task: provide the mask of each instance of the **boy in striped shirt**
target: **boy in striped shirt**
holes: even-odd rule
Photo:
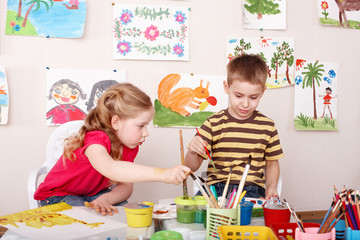
[[[229,98],[229,107],[209,117],[203,124],[199,130],[201,137],[196,135],[190,142],[186,156],[186,165],[194,171],[198,170],[202,163],[207,157],[205,146],[211,153],[217,172],[209,162],[207,170],[207,184],[214,185],[218,196],[222,195],[226,181],[232,167],[231,179],[229,189],[233,188],[237,188],[250,155],[252,158],[250,168],[246,180],[244,190],[247,191],[245,197],[262,198],[268,199],[277,196],[278,194],[276,189],[280,171],[278,160],[283,157],[283,152],[281,147],[277,130],[273,121],[256,110],[261,98],[266,90],[266,82],[268,71],[267,65],[260,56],[251,54],[243,54],[232,59],[227,66],[227,81],[224,81],[224,89]]]

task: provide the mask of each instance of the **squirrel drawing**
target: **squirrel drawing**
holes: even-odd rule
[[[208,89],[210,84],[208,81],[206,87],[202,87],[203,80],[200,81],[200,86],[194,89],[187,87],[181,87],[173,90],[173,87],[180,81],[181,77],[179,74],[168,74],[160,83],[158,89],[158,99],[164,107],[170,108],[171,110],[180,114],[184,116],[188,116],[192,114],[186,110],[186,106],[187,107],[195,109],[199,109],[201,101],[197,99],[205,99],[209,97],[209,93]]]

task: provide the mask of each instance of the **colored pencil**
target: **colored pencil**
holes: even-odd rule
[[[348,224],[351,228],[352,229],[354,230],[354,228],[350,215],[349,211],[346,211],[345,215],[346,214],[345,220],[346,219]],[[346,208],[347,210],[347,208],[344,198],[346,198],[346,193],[342,193],[341,195],[340,193],[340,200],[343,207],[343,211],[345,211]]]
[[[218,170],[217,170],[213,161],[211,157],[209,152],[208,151],[206,147],[204,147],[208,156],[210,161],[211,161],[211,163],[215,170],[218,175]],[[197,127],[195,127],[196,130],[199,136],[202,138],[202,137]]]
[[[325,221],[323,225],[319,230],[318,233],[325,233],[334,219],[339,215],[342,204],[341,206],[341,200],[339,200],[335,205],[329,216]]]
[[[345,213],[346,212],[342,212],[336,219],[333,223],[334,224],[332,224],[327,228],[326,233],[331,232],[332,228],[335,227],[335,226],[337,223]]]
[[[247,175],[250,167],[252,157],[253,156],[249,155],[249,158],[247,163],[245,167],[245,169],[240,182],[238,187],[237,194],[235,199],[235,203],[233,207],[235,207],[236,209],[236,207],[239,203],[239,199],[244,187]]]
[[[222,208],[225,200],[226,195],[230,181],[233,167],[231,165],[229,175],[224,188],[220,203],[220,208]]]
[[[334,205],[334,200],[331,204],[331,205],[326,214],[324,217],[324,218],[321,224],[319,229],[322,227],[325,221],[329,215]]]
[[[206,182],[202,177],[198,177],[205,187],[209,194],[210,199],[213,203],[213,204],[217,209],[220,208],[218,204],[216,195],[214,194],[216,194],[216,190],[215,190],[213,185],[212,184],[209,188],[209,186]],[[214,190],[211,189],[213,188]]]
[[[359,203],[358,194],[359,194],[358,190],[356,190],[355,197],[355,203],[357,211],[357,215],[360,223],[360,210]]]
[[[226,209],[229,209],[230,205],[233,203],[236,192],[236,189],[234,188],[231,195],[229,199],[228,205],[227,205]]]
[[[180,141],[180,145],[181,161],[181,165],[185,165],[184,152],[183,143],[182,130],[179,130]],[[188,199],[189,198],[188,195],[187,182],[186,178],[183,182],[183,197],[184,199]]]
[[[216,208],[213,204],[209,197],[202,187],[200,183],[197,179],[192,172],[190,172],[190,176],[192,177],[194,181],[198,186],[200,191],[208,203],[209,203],[210,207],[215,208]]]

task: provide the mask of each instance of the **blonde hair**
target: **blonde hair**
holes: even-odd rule
[[[268,68],[265,62],[259,55],[251,54],[243,54],[238,56],[237,56],[230,61],[227,66],[227,81],[229,86],[236,80],[241,81],[245,81],[254,84],[260,84],[263,88],[265,85],[268,73]]]
[[[116,135],[116,131],[112,128],[111,121],[112,117],[117,116],[121,119],[135,118],[140,113],[153,107],[150,97],[138,88],[129,83],[120,83],[114,85],[102,94],[96,107],[92,109],[86,117],[83,125],[77,134],[65,139],[65,143],[63,157],[75,162],[76,158],[74,151],[83,146],[85,135],[88,132],[97,130],[104,131],[109,136],[111,144],[111,149],[110,154],[114,159],[119,160],[121,159],[120,146],[122,144]]]

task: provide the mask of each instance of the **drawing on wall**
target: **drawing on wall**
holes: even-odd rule
[[[338,67],[338,63],[330,63],[300,59],[296,59],[295,98],[295,111],[294,109],[295,117],[294,122],[296,130],[338,130],[337,121],[337,95]]]
[[[243,28],[260,29],[286,29],[286,0],[245,0],[242,5],[243,7]]]
[[[95,107],[101,95],[111,86],[119,82],[124,82],[126,78],[124,71],[103,70],[80,70],[58,69],[49,69],[47,73],[47,99],[46,104],[47,108],[46,117],[48,125],[59,125],[71,121],[84,119],[89,111],[94,107]]]
[[[320,23],[324,25],[331,25],[345,27],[355,29],[360,29],[360,0],[329,0],[325,1],[321,0],[317,0],[318,11],[318,15]]]
[[[189,61],[189,41],[188,37],[189,27],[189,8],[179,7],[151,6],[143,6],[115,4],[113,10],[113,59],[136,59],[159,60],[178,60]]]
[[[73,207],[65,203],[57,203],[59,204],[54,204],[0,217],[0,225],[1,225],[29,239],[72,239],[94,235],[117,228],[126,227],[126,225],[92,213],[83,209]]]
[[[294,84],[294,38],[276,38],[254,37],[236,37],[228,40],[227,46],[227,50],[228,62],[234,57],[240,55],[244,53],[251,54],[257,54],[261,56],[267,64],[268,68],[268,78],[266,83],[267,87],[272,88],[276,88],[288,86]]]
[[[9,94],[7,81],[4,67],[0,67],[0,125],[2,125],[7,124],[8,120],[8,116],[9,100]]]
[[[227,97],[223,87],[223,83],[227,76],[210,76],[190,74],[183,74],[171,73],[162,78],[158,86],[158,97],[155,101],[155,115],[153,121],[154,126],[167,127],[174,127],[181,126],[196,127],[201,126],[206,119],[213,114],[223,109],[227,108]]]
[[[7,12],[5,33],[9,35],[22,35],[47,37],[70,38],[81,38],[83,34],[86,17],[86,0],[33,0],[29,1],[21,0],[8,0],[7,5]]]

